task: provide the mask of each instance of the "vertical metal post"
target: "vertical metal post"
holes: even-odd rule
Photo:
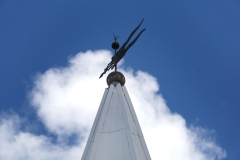
[[[117,62],[115,65],[115,71],[117,71]],[[115,50],[115,56],[116,54],[116,48]]]

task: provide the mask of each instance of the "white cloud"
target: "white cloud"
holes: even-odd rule
[[[75,160],[79,159],[79,151],[83,150],[84,146],[80,144],[73,146],[67,146],[63,144],[57,143],[59,144],[53,144],[51,138],[47,137],[43,135],[39,135],[39,136],[26,132],[20,130],[21,121],[17,115],[11,116],[4,116],[1,113],[0,126],[0,143],[1,141],[0,150],[0,159],[3,160],[59,160],[63,160],[70,159]]]
[[[105,80],[106,76],[99,80],[98,77],[108,63],[111,57],[111,52],[104,50],[88,51],[85,53],[80,53],[75,56],[70,58],[68,66],[60,68],[51,68],[42,74],[38,74],[34,82],[34,87],[30,94],[30,100],[40,119],[49,132],[57,136],[58,140],[57,143],[52,143],[51,137],[44,135],[40,136],[17,129],[16,125],[21,125],[17,116],[5,118],[2,118],[0,126],[0,140],[4,142],[5,148],[0,148],[0,159],[57,159],[79,159],[82,153],[90,130],[104,91],[107,86]],[[188,128],[185,120],[181,115],[171,113],[164,100],[160,94],[158,94],[159,86],[155,78],[146,72],[139,71],[135,72],[129,69],[128,70],[120,68],[121,72],[126,76],[126,86],[128,90],[141,125],[152,159],[156,160],[160,159],[169,160],[174,160],[178,159],[187,160],[214,160],[226,158],[226,152],[214,142],[212,131],[199,127],[192,126]],[[76,138],[76,144],[70,145],[66,144],[67,138],[73,134],[82,135]],[[7,148],[12,148],[10,153]]]

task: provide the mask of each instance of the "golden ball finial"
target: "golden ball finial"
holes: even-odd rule
[[[125,77],[124,76],[121,72],[115,71],[113,72],[112,72],[108,75],[107,80],[108,87],[113,81],[115,81],[119,82],[122,86],[125,84]]]

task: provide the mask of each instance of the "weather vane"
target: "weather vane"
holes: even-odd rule
[[[140,22],[140,23],[132,32],[129,36],[125,43],[122,46],[117,52],[117,50],[119,47],[119,43],[116,41],[119,36],[117,38],[113,33],[114,37],[114,42],[112,43],[112,47],[115,51],[115,53],[113,57],[110,59],[112,59],[111,61],[104,70],[104,71],[100,76],[99,78],[101,78],[103,75],[104,74],[111,69],[113,69],[115,66],[115,71],[117,71],[117,63],[121,60],[128,50],[137,40],[140,36],[146,29],[146,28],[143,29],[131,43],[127,46],[126,46],[130,40],[131,38],[141,25],[144,19]]]

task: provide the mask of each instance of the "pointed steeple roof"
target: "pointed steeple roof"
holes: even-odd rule
[[[118,81],[110,82],[109,88],[105,89],[105,91],[92,128],[81,160],[151,160],[138,120],[131,101],[129,95],[125,86],[121,86],[125,83],[119,83]]]

